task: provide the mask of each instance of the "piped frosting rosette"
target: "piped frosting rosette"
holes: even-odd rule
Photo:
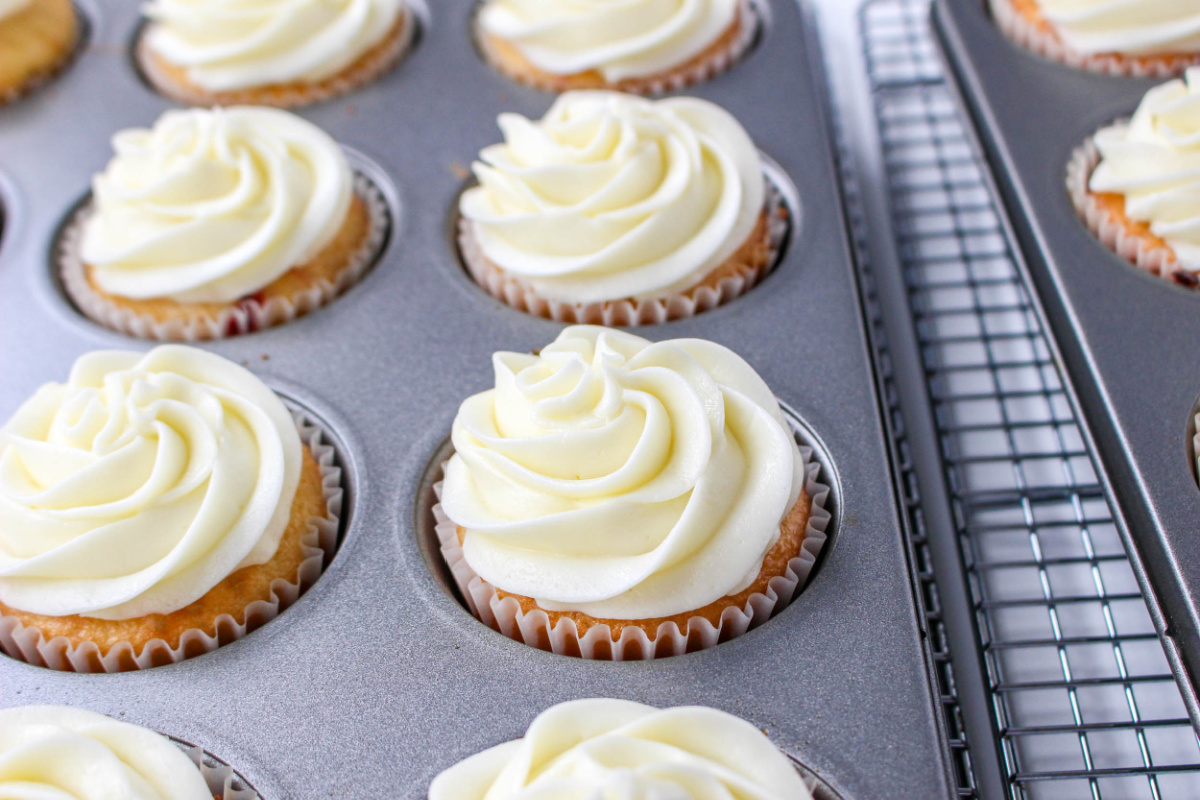
[[[655,323],[688,316],[736,298],[757,284],[774,264],[787,229],[787,216],[774,189],[764,177],[762,161],[750,137],[734,117],[709,101],[683,97],[654,101],[602,90],[564,93],[539,122],[514,114],[500,115],[505,142],[485,148],[473,168],[479,184],[461,195],[460,246],[467,267],[476,282],[497,298],[523,311],[559,321],[619,325]]]
[[[1179,0],[989,0],[993,17],[997,25],[1011,40],[1040,56],[1072,67],[1119,76],[1148,77],[1167,77],[1180,74],[1189,66],[1200,64],[1200,6]]]
[[[438,775],[430,785],[429,800],[536,800],[540,798],[669,798],[681,800],[811,800],[811,793],[793,765],[758,727],[730,714],[707,707],[681,707],[662,710],[634,702],[611,699],[588,699],[558,704],[538,716],[521,739],[510,741],[468,758]]]
[[[820,468],[799,447],[773,393],[746,362],[723,346],[699,339],[655,343],[612,329],[581,326],[568,328],[537,355],[498,353],[494,356],[495,388],[465,400],[453,425],[454,454],[447,463],[435,515],[442,552],[470,609],[484,622],[508,636],[557,653],[607,659],[651,658],[709,647],[762,623],[787,603],[809,575],[826,537],[828,488],[816,480]]]
[[[165,345],[146,353],[95,351],[78,359],[67,382],[43,385],[0,430],[0,645],[9,655],[52,668],[79,671],[120,671],[179,661],[239,638],[277,615],[315,581],[336,544],[342,490],[333,452],[311,421],[291,412],[253,373],[216,355],[184,346]],[[242,569],[253,569],[235,588],[224,580]]]
[[[1102,129],[1073,153],[1067,172],[1067,187],[1077,210],[1095,236],[1113,251],[1147,271],[1188,288],[1200,288],[1200,68],[1192,68],[1183,79],[1173,80],[1149,90],[1132,118]]]

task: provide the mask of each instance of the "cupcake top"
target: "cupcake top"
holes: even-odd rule
[[[1144,97],[1131,120],[1098,131],[1093,138],[1102,159],[1091,175],[1089,187],[1093,192],[1122,194],[1125,198],[1125,214],[1131,219],[1148,223],[1152,233],[1161,238],[1170,246],[1182,266],[1192,271],[1200,271],[1200,68],[1190,68],[1183,79],[1176,79],[1151,89]]]
[[[144,41],[151,51],[169,63],[183,68],[189,82],[213,93],[279,84],[318,83],[342,72],[389,35],[404,12],[404,0],[150,0],[143,13],[154,23]]]
[[[63,706],[26,706],[0,710],[0,796],[50,800],[122,798],[129,800],[214,800],[204,777],[184,752],[164,736],[136,725],[120,722],[94,712]]]
[[[661,710],[634,702],[609,699],[590,699],[559,704],[536,717],[524,737],[479,753],[438,775],[430,785],[429,800],[534,800],[538,798],[671,798],[675,800],[706,800],[718,798],[744,798],[748,800],[811,800],[811,794],[795,768],[758,728],[730,714],[706,707],[683,707]]]
[[[25,612],[52,616],[79,615],[112,620],[171,613],[199,599],[234,570],[270,560],[287,525],[301,470],[302,446],[294,421],[280,399],[251,372],[217,355],[191,347],[168,344],[147,352],[95,351],[78,358],[65,384],[51,383],[40,388],[0,430],[0,602]]]
[[[628,333],[595,326],[568,327],[538,355],[498,352],[494,359],[495,388],[465,400],[453,424],[454,455],[447,464],[440,504],[448,517],[465,530],[464,559],[481,578],[502,590],[534,598],[546,611],[578,610],[597,618],[632,620],[669,616],[695,610],[747,588],[759,574],[764,557],[780,536],[780,524],[800,496],[805,469],[797,445],[772,391],[745,361],[719,344],[690,338],[654,343]]]
[[[685,63],[706,49],[733,25],[738,13],[739,0],[553,0],[486,0],[477,20],[482,33],[510,42],[533,66],[554,75],[570,75],[596,70],[610,83],[658,74]]]
[[[1067,46],[1081,54],[1119,53],[1137,56],[1190,53],[1200,53],[1200,5],[1182,0],[1036,0],[1045,19],[1052,23],[1058,35]]]
[[[0,20],[14,15],[31,4],[32,0],[0,0]]]
[[[763,211],[765,190],[761,162],[751,138],[732,115],[712,103],[694,98],[679,97],[656,101],[607,91],[581,91],[562,94],[540,122],[511,113],[498,118],[506,142],[485,148],[473,167],[480,184],[464,193],[459,206],[485,256],[497,266],[528,281],[544,297],[571,302],[591,302],[662,295],[690,287],[727,260],[747,240]]]
[[[289,112],[255,106],[167,111],[151,129],[124,130],[113,138],[115,157],[93,181],[93,211],[83,230],[81,254],[99,288],[110,294],[136,299],[169,298],[182,302],[232,302],[261,289],[292,268],[313,257],[336,236],[347,216],[353,193],[353,175],[341,147],[318,127]]]

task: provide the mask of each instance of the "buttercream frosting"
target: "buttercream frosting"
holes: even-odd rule
[[[1119,53],[1137,56],[1200,52],[1200,5],[1192,0],[1037,0],[1042,15],[1053,24],[1058,35],[1068,47],[1082,54]]]
[[[93,182],[93,211],[82,232],[81,255],[98,287],[110,294],[136,299],[169,298],[182,302],[232,302],[258,291],[292,268],[315,256],[340,231],[352,201],[353,175],[342,150],[335,141],[316,126],[289,112],[269,108],[234,107],[167,111],[151,129],[124,130],[113,138],[115,157]]]
[[[1089,187],[1093,192],[1122,194],[1125,198],[1125,213],[1130,219],[1148,223],[1152,233],[1165,241],[1175,253],[1181,266],[1193,271],[1200,271],[1200,68],[1188,69],[1185,79],[1173,80],[1148,90],[1130,121],[1101,129],[1093,137],[1102,159],[1090,177]]]
[[[480,184],[462,194],[460,208],[487,259],[527,281],[545,297],[573,302],[592,302],[661,295],[693,286],[741,247],[754,229],[764,205],[764,180],[760,158],[750,137],[732,115],[710,102],[685,96],[656,101],[607,91],[581,91],[562,94],[541,121],[534,122],[514,113],[498,118],[506,142],[485,148],[473,168]]]
[[[39,389],[0,430],[0,601],[13,608],[38,615],[61,616],[73,614],[112,620],[170,613],[193,603],[236,569],[270,560],[288,523],[302,464],[302,445],[294,422],[279,397],[249,371],[211,352],[180,345],[165,345],[147,352],[93,351],[77,359],[66,383],[48,383]]]
[[[27,706],[0,710],[0,797],[29,800],[213,800],[206,781],[185,753],[164,736],[136,725],[120,722],[94,712],[62,706]]]
[[[0,21],[6,18],[14,15],[30,5],[33,0],[0,0]]]
[[[480,753],[439,774],[430,785],[429,800],[541,800],[545,798],[603,798],[607,800],[811,800],[811,794],[795,768],[758,728],[732,715],[707,707],[682,707],[663,710],[625,700],[589,699],[559,704],[540,714],[523,737]]]
[[[477,20],[483,33],[503,40],[518,50],[526,60],[544,72],[559,75],[570,75],[596,70],[609,82],[660,74],[685,63],[708,48],[732,26],[738,14],[740,0],[542,0],[486,0]]]
[[[455,455],[447,462],[441,504],[448,517],[465,530],[463,558],[480,577],[499,589],[536,599],[543,609],[581,611],[594,617],[633,620],[668,616],[698,609],[750,586],[779,535],[781,522],[800,496],[804,473],[801,454],[774,395],[749,365],[726,347],[704,340],[683,339],[654,343],[622,331],[593,326],[568,327],[538,355],[502,352],[494,355],[495,387],[464,401],[451,429]]]
[[[165,61],[184,69],[189,82],[213,93],[289,83],[318,83],[340,73],[389,35],[404,11],[404,0],[150,0],[143,12],[154,23],[147,33],[146,45]]]

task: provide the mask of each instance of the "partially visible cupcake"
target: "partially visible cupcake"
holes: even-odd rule
[[[428,800],[531,800],[535,798],[595,798],[624,797],[708,800],[739,798],[758,800],[811,800],[811,793],[794,766],[760,729],[734,715],[707,707],[679,707],[662,710],[631,701],[611,699],[588,699],[559,704],[538,715],[522,738],[504,743],[464,760],[439,774],[430,785]]]
[[[1200,288],[1200,67],[1187,70],[1186,77],[1150,89],[1131,118],[1100,130],[1074,154],[1068,167],[1067,184],[1077,210],[1095,236],[1113,251],[1147,271],[1189,288]]]
[[[744,54],[758,32],[759,18],[749,0],[623,0],[619,2],[560,0],[484,0],[476,18],[476,34],[482,54],[495,69],[520,82],[551,91],[605,88],[642,94],[675,90],[724,72]]]
[[[654,343],[628,333],[594,326],[568,327],[537,355],[495,353],[495,388],[464,400],[452,427],[453,448],[434,514],[444,556],[471,610],[486,624],[524,643],[565,655],[617,660],[669,656],[709,647],[744,632],[783,608],[806,580],[825,539],[827,489],[815,480],[818,468],[801,451],[774,395],[750,366],[733,352],[712,342],[688,338]]]
[[[94,180],[92,196],[63,236],[60,256],[65,289],[84,314],[107,327],[144,338],[184,341],[218,338],[278,325],[328,303],[362,276],[377,253],[388,229],[386,204],[376,187],[354,174],[339,144],[317,127],[292,113],[269,108],[236,107],[167,111],[151,129],[126,129],[113,138],[115,157]]]
[[[336,542],[340,492],[329,449],[320,444],[319,432],[297,422],[278,397],[251,372],[211,352],[167,344],[147,352],[95,351],[78,358],[66,383],[43,385],[0,430],[0,625],[0,645],[9,655],[55,668],[79,671],[119,671],[178,661],[238,638],[276,615],[314,581]]]
[[[160,92],[174,99],[194,105],[264,105],[293,108],[344,94],[379,77],[397,63],[414,36],[415,20],[404,0],[255,0],[150,0],[143,11],[149,22],[138,44],[137,56],[144,75]]]
[[[79,23],[71,0],[0,0],[0,105],[17,98],[57,72],[70,58],[76,46],[79,35]]]
[[[763,175],[763,163],[750,137],[733,116],[711,102],[685,96],[656,101],[608,91],[584,91],[562,94],[542,119],[535,122],[513,113],[498,118],[506,142],[485,148],[473,168],[479,183],[461,196],[460,248],[469,273],[488,292],[519,310],[564,322],[622,325],[655,323],[688,316],[731,300],[752,288],[771,268],[786,229],[786,211]]]
[[[1180,74],[1189,66],[1200,64],[1200,6],[1188,0],[990,0],[991,11],[999,28],[1015,42],[1043,57],[1074,67],[1115,75],[1163,77]]]

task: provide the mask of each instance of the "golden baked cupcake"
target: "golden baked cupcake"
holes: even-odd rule
[[[1200,288],[1200,140],[1200,68],[1188,69],[1185,79],[1176,79],[1148,91],[1132,118],[1102,129],[1075,153],[1068,167],[1067,185],[1077,210],[1095,236],[1113,251],[1147,271],[1189,288]]]
[[[1115,75],[1166,77],[1179,74],[1189,66],[1200,64],[1200,6],[1190,0],[1012,0],[990,0],[991,11],[999,28],[1015,42],[1043,57],[1074,67]]]
[[[0,796],[7,798],[125,798],[135,800],[221,800],[223,792],[206,779],[205,771],[167,737],[145,728],[82,709],[64,706],[24,706],[0,710]]]
[[[302,440],[297,423],[279,398],[251,372],[215,354],[182,345],[164,345],[147,352],[94,351],[78,358],[66,383],[43,385],[0,430],[0,618],[0,646],[12,656],[62,669],[108,671],[142,668],[190,657],[237,638],[278,613],[313,580],[336,536],[337,488],[326,489],[328,474]]]
[[[805,581],[825,538],[825,495],[770,389],[745,361],[721,345],[692,338],[653,343],[628,333],[595,326],[568,327],[537,355],[498,352],[494,357],[495,388],[464,400],[452,427],[453,456],[448,460],[435,514],[442,552],[471,610],[487,624],[513,638],[559,654],[614,660],[672,655],[708,647],[749,630],[782,608]]]
[[[288,112],[259,106],[167,111],[151,129],[124,130],[114,137],[115,157],[93,183],[92,197],[62,241],[63,285],[81,312],[109,328],[145,338],[185,341],[218,338],[278,325],[330,302],[367,271],[388,228],[386,206],[377,189],[353,173],[340,146],[316,126]]]
[[[70,60],[79,38],[79,23],[71,0],[0,0],[0,105],[17,98],[51,76]]]
[[[758,17],[749,0],[625,0],[619,3],[591,0],[484,0],[476,17],[476,37],[485,59],[498,71],[522,83],[557,92],[582,89],[609,89],[644,94],[675,90],[725,71],[743,55],[758,33]]]
[[[376,79],[396,64],[414,37],[415,20],[404,0],[255,0],[150,0],[143,11],[149,22],[137,45],[137,58],[145,76],[162,94],[182,102],[197,105],[262,105],[292,108],[341,95]]]
[[[429,787],[429,800],[531,800],[535,798],[588,798],[629,797],[694,799],[739,798],[758,800],[811,800],[811,793],[794,766],[758,727],[730,714],[707,707],[679,707],[662,710],[635,702],[611,699],[586,699],[559,704],[538,715],[522,738],[505,743],[468,758],[438,775]]]
[[[499,117],[505,143],[486,147],[473,167],[478,183],[460,196],[460,249],[470,275],[489,293],[517,309],[563,322],[626,325],[655,323],[688,316],[728,301],[751,289],[771,269],[786,227],[786,212],[764,177],[762,160],[747,132],[729,113],[708,101],[683,97],[655,101],[609,91],[580,91],[562,95],[537,123],[514,113]]]

